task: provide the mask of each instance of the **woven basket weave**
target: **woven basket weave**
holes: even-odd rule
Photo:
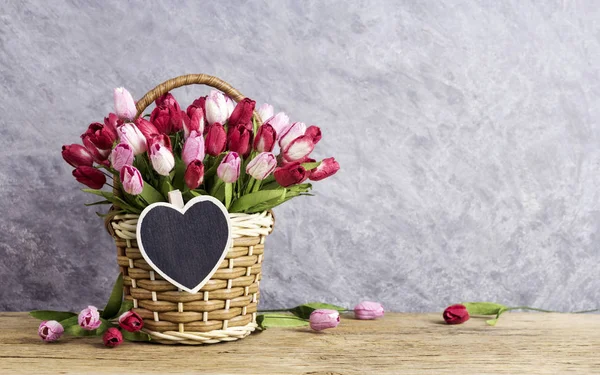
[[[259,286],[265,238],[272,230],[274,222],[271,211],[255,214],[230,214],[232,229],[232,246],[216,272],[197,294],[182,291],[162,278],[142,257],[136,241],[137,214],[125,214],[113,216],[106,223],[108,231],[115,238],[119,266],[124,278],[124,299],[133,301],[134,309],[144,320],[144,331],[151,336],[153,342],[168,344],[209,344],[227,341],[234,341],[245,337],[256,329],[256,314],[259,297]],[[200,74],[182,76],[162,83],[148,93],[136,103],[139,116],[155,99],[177,87],[193,84],[204,84],[219,89],[237,102],[244,98],[239,92],[223,81],[215,77]],[[254,117],[260,124],[261,120],[256,111]]]

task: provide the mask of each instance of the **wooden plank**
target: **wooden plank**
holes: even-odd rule
[[[496,327],[487,326],[482,318],[473,318],[464,325],[449,326],[443,323],[440,314],[388,314],[381,321],[358,321],[351,318],[343,319],[339,327],[330,331],[312,332],[308,328],[288,329],[270,329],[237,342],[197,347],[159,345],[148,343],[126,343],[115,349],[103,348],[100,338],[64,338],[56,343],[43,343],[37,336],[38,322],[24,313],[0,313],[0,374],[93,374],[116,373],[141,374],[161,373],[260,374],[344,375],[367,374],[565,374],[570,372],[580,374],[600,374],[600,315],[505,313]]]

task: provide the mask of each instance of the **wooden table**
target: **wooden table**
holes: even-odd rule
[[[600,374],[600,315],[505,313],[496,327],[487,326],[482,318],[474,318],[462,325],[450,326],[443,323],[440,314],[388,314],[379,321],[361,321],[345,318],[337,329],[314,333],[307,328],[272,328],[237,342],[199,347],[171,346],[146,343],[125,343],[114,349],[103,348],[100,337],[82,338],[64,337],[57,343],[44,343],[37,336],[38,321],[23,313],[0,313],[0,374],[64,374],[111,373],[115,374],[186,373],[221,374],[302,374],[306,375],[363,374],[567,374]]]

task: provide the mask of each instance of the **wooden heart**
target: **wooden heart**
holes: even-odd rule
[[[231,226],[228,213],[222,203],[212,196],[200,196],[192,199],[182,208],[163,202],[151,204],[140,215],[137,226],[137,241],[140,252],[146,261],[157,273],[177,287],[191,293],[197,293],[216,271],[230,248],[231,240]]]

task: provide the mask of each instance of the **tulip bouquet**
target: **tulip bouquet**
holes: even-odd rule
[[[172,94],[168,93],[155,100],[156,106],[152,113],[136,118],[137,110],[131,94],[125,88],[116,88],[114,92],[115,113],[110,113],[102,123],[93,122],[81,136],[82,144],[63,145],[62,156],[73,168],[73,177],[90,188],[82,190],[105,198],[92,204],[113,204],[121,209],[110,214],[126,212],[138,214],[147,206],[153,203],[167,200],[168,193],[173,190],[181,190],[185,202],[199,195],[211,195],[220,200],[231,213],[252,213],[265,211],[299,195],[308,195],[312,187],[306,180],[319,181],[336,173],[340,166],[333,157],[318,162],[309,156],[322,136],[318,126],[308,126],[301,122],[290,122],[288,116],[282,112],[275,114],[272,105],[264,104],[256,112],[265,122],[261,124],[255,115],[255,100],[245,98],[235,105],[232,99],[215,89],[208,95],[196,99],[184,112]],[[100,190],[106,185],[112,187],[113,191]]]

